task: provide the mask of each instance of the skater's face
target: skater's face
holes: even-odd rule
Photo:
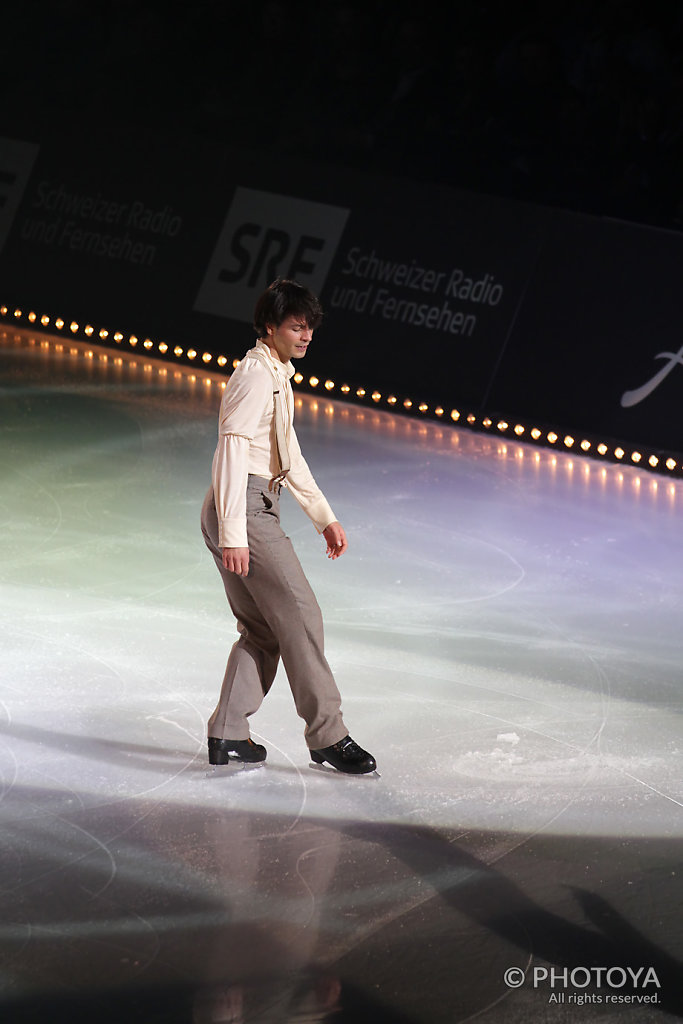
[[[284,363],[292,359],[304,357],[314,332],[308,325],[305,319],[299,316],[289,316],[279,326],[267,325],[267,335],[265,340],[269,347],[272,355]]]

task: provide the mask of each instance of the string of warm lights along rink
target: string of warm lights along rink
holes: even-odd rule
[[[301,388],[339,398],[344,401],[381,407],[410,416],[444,421],[481,432],[495,432],[499,435],[541,446],[573,451],[580,455],[633,466],[660,474],[683,476],[683,461],[673,453],[651,450],[613,439],[579,436],[560,427],[526,422],[497,414],[452,407],[444,403],[431,405],[416,398],[387,393],[377,388],[320,378],[315,376],[306,377],[298,371],[293,378],[293,383]],[[138,352],[149,360],[160,360],[194,368],[203,367],[205,374],[214,368],[227,378],[239,361],[218,353],[145,338],[66,318],[3,304],[0,308],[0,319],[17,326],[41,328],[44,333],[56,337],[64,336],[96,344],[103,359],[109,358],[106,350]]]

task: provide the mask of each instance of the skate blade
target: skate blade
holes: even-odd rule
[[[210,765],[208,769],[205,773],[205,779],[216,778],[263,769],[265,766],[265,761],[257,762],[249,762],[239,761],[235,759],[223,765]]]
[[[367,773],[361,773],[357,774],[342,772],[326,764],[321,764],[311,761],[309,767],[319,772],[347,779],[361,779],[378,781],[382,778],[376,768],[373,772]]]

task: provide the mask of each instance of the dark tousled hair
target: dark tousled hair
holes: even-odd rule
[[[254,328],[259,338],[265,337],[267,333],[267,325],[279,326],[283,321],[292,316],[300,317],[305,320],[309,328],[313,330],[319,326],[323,317],[322,307],[316,296],[306,287],[293,280],[278,278],[270,284],[257,300],[254,312]]]

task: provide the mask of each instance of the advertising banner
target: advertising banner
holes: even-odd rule
[[[236,187],[194,309],[250,324],[255,298],[275,276],[294,276],[320,294],[327,313],[319,344],[310,347],[305,372],[332,373],[374,387],[420,392],[416,397],[479,404],[513,323],[515,315],[541,250],[547,215],[535,208],[443,189],[429,192],[405,182],[386,182],[382,198],[372,195],[378,184],[354,175],[336,176],[329,170],[316,174],[316,199],[301,197],[312,192],[301,172],[289,183],[280,179],[281,191]]]
[[[62,127],[59,138],[43,140],[38,144],[7,140],[0,142],[0,165],[17,147],[33,157],[32,173],[25,179],[21,202],[15,210],[0,260],[0,287],[6,300],[39,305],[50,314],[87,319],[132,331],[157,335],[168,332],[189,335],[194,331],[191,310],[210,245],[215,241],[216,193],[220,194],[219,167],[207,152],[194,151],[197,174],[180,147],[154,145],[143,139],[89,136],[76,132],[71,135]]]
[[[251,318],[256,296],[277,276],[294,276],[319,294],[328,315],[307,359],[306,372],[340,376],[373,387],[416,391],[417,397],[477,404],[482,399],[541,248],[547,215],[531,207],[444,189],[430,191],[400,179],[383,181],[325,166],[269,160],[204,144],[184,147],[129,138],[125,146],[91,135],[86,148],[78,137],[39,144],[11,141],[36,160],[14,220],[10,247],[0,258],[4,293],[15,301],[39,303],[56,314],[111,322],[111,327],[241,355],[252,341]]]
[[[490,406],[519,414],[532,414],[542,420],[675,451],[683,451],[683,284],[683,234],[584,216],[557,214],[547,238],[542,258],[529,288],[487,400]]]
[[[277,276],[295,277],[320,295],[327,314],[301,369],[310,374],[446,406],[452,403],[683,451],[678,409],[683,381],[682,235],[434,186],[251,152],[240,152],[205,139],[183,140],[136,137],[110,126],[105,133],[60,125],[49,138],[0,140],[0,301],[30,305],[36,310],[188,346],[239,358],[252,343],[251,317],[256,296]]]

